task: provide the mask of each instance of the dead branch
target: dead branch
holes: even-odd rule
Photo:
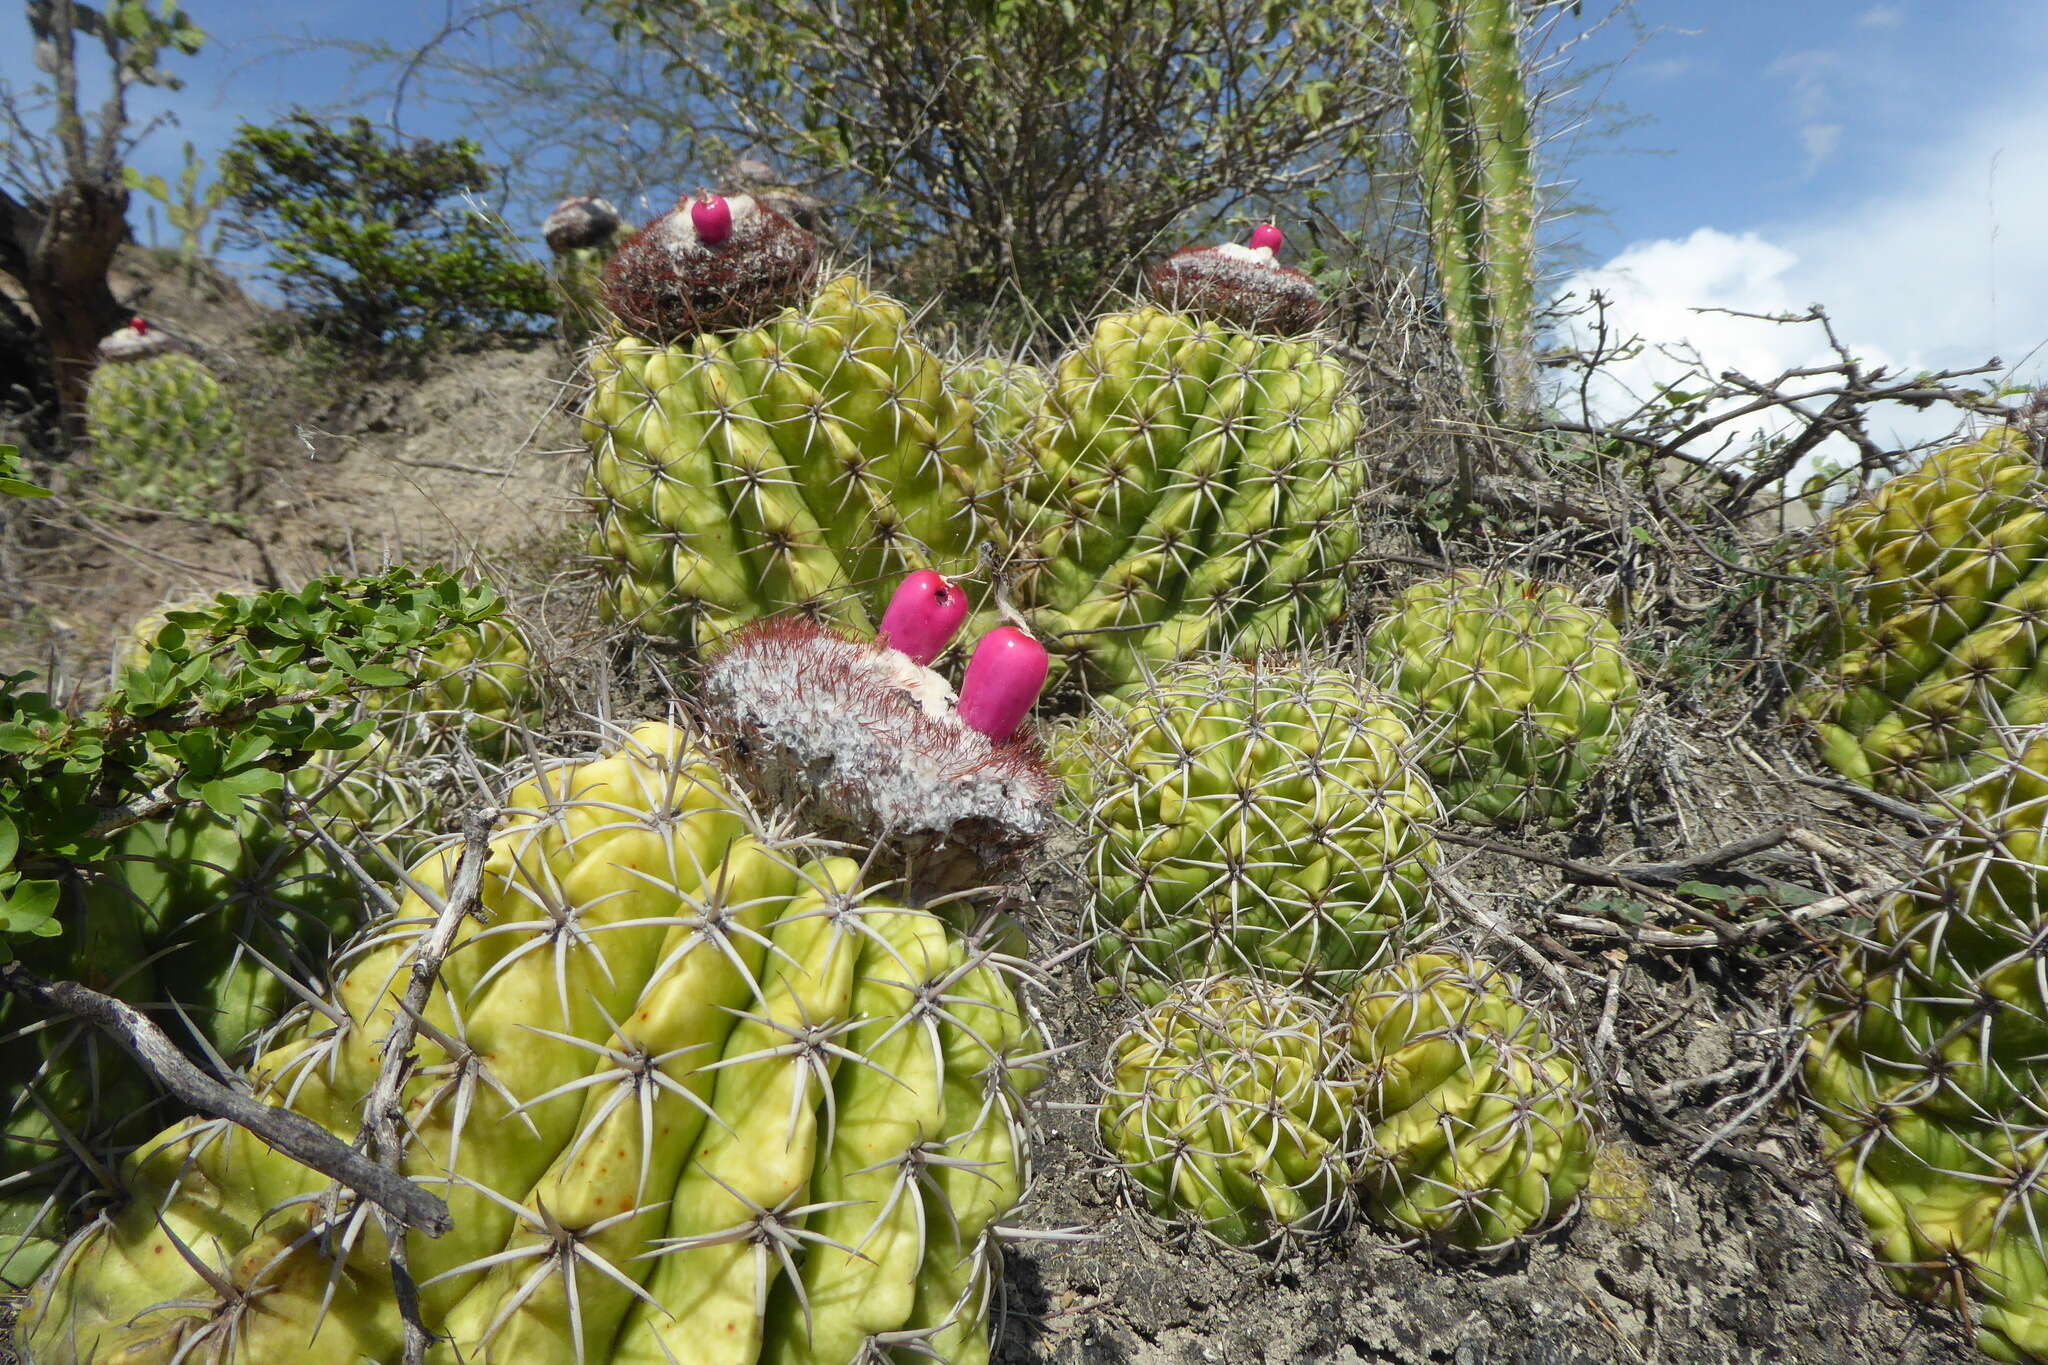
[[[420,1186],[375,1163],[310,1120],[286,1108],[264,1104],[202,1072],[156,1025],[127,1003],[72,982],[43,980],[17,961],[0,964],[0,988],[94,1024],[118,1041],[158,1085],[191,1108],[235,1123],[281,1153],[351,1189],[380,1208],[397,1228],[412,1228],[437,1239],[454,1225],[446,1203]]]

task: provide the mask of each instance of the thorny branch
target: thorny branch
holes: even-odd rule
[[[131,1005],[76,983],[40,979],[17,961],[0,964],[0,988],[92,1023],[115,1038],[153,1080],[186,1105],[237,1124],[279,1152],[349,1188],[383,1210],[391,1227],[416,1229],[431,1237],[440,1237],[453,1226],[446,1203],[422,1187],[373,1162],[308,1119],[284,1107],[266,1104],[209,1076],[186,1057],[173,1041]]]
[[[465,918],[482,914],[480,899],[484,869],[489,856],[488,835],[498,812],[489,808],[473,813],[465,823],[463,848],[447,895],[437,908],[436,920],[415,951],[405,992],[397,1005],[390,1029],[381,1045],[378,1077],[365,1102],[363,1125],[356,1140],[356,1147],[368,1146],[378,1165],[396,1177],[403,1150],[400,1097],[412,1065],[418,1020],[425,1010],[442,965]],[[408,1269],[404,1229],[386,1215],[385,1225],[394,1290],[405,1326],[405,1365],[421,1365],[433,1338],[420,1317],[417,1288]]]

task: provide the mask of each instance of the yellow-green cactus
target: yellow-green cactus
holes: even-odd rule
[[[1277,986],[1246,979],[1219,977],[1177,985],[1113,1045],[1098,1121],[1103,1142],[1155,1215],[1190,1222],[1227,1243],[1246,1247],[1328,1228],[1344,1213],[1358,1143],[1351,1087],[1344,1073],[1345,1055],[1315,1003]]]
[[[1090,920],[1108,973],[1150,1000],[1161,998],[1162,982],[1221,974],[1257,974],[1328,996],[1433,923],[1426,879],[1440,853],[1428,826],[1439,814],[1436,797],[1407,755],[1413,741],[1397,706],[1340,670],[1305,663],[1196,660],[1179,665],[1125,696],[1101,701],[1087,724],[1054,746],[1053,760],[1069,781],[1073,807],[1095,838],[1089,861],[1097,889]]]
[[[706,644],[759,616],[794,607],[857,631],[869,630],[901,577],[918,568],[959,575],[978,566],[983,544],[1002,549],[997,504],[1005,476],[976,433],[973,405],[945,385],[943,364],[911,337],[905,308],[844,275],[811,289],[805,265],[816,245],[796,226],[744,196],[721,199],[723,236],[706,241],[702,201],[665,216],[619,249],[608,280],[608,299],[621,327],[591,355],[593,388],[582,423],[593,457],[587,492],[599,522],[589,545],[605,579],[603,612],[650,634]]]
[[[1813,675],[1789,707],[1791,716],[1810,731],[1824,760],[1850,780],[1920,801],[1999,763],[1992,731],[1998,724],[2020,727],[2048,721],[2048,479],[2025,435],[2002,427],[1942,452],[1838,512],[1820,529],[1821,546],[1798,567],[1819,576],[1828,600],[1828,620],[1813,645]]]
[[[1514,577],[1463,571],[1407,588],[1374,626],[1367,640],[1368,673],[1381,685],[1414,703],[1424,764],[1452,815],[1508,825],[1531,819],[1568,822],[1583,784],[1625,732],[1637,704],[1639,686],[1611,620],[1578,604],[1563,590]]]
[[[1206,651],[1240,654],[1305,646],[1345,612],[1345,575],[1360,540],[1356,509],[1367,467],[1356,445],[1361,418],[1341,366],[1313,341],[1227,321],[1235,304],[1268,323],[1278,302],[1299,303],[1289,285],[1306,279],[1271,263],[1271,249],[1216,248],[1171,257],[1153,284],[1163,303],[1103,317],[1085,344],[1061,360],[1026,443],[1029,465],[1011,502],[1018,543],[1016,596],[1051,649],[1079,668],[1082,681],[1098,689],[1130,686],[1161,664]]]
[[[1039,369],[1027,363],[994,356],[982,356],[953,365],[948,372],[948,385],[973,403],[977,429],[984,444],[997,453],[1009,450],[1025,437],[1030,424],[1043,403],[1046,390],[1046,378]]]
[[[935,1341],[953,1362],[985,1359],[992,1229],[1021,1193],[1020,1092],[1035,1082],[1036,1039],[995,956],[963,941],[929,912],[890,903],[846,856],[812,860],[759,821],[682,731],[649,724],[601,760],[545,770],[507,795],[484,869],[481,919],[464,920],[429,1001],[404,1095],[402,1171],[448,1198],[454,1229],[439,1239],[407,1237],[434,1362],[848,1362]],[[80,1235],[34,1288],[16,1331],[38,1365],[207,1358],[337,1363],[398,1358],[404,1336],[385,1251],[371,1225],[325,1223],[324,1181],[241,1130],[193,1120],[146,1142],[129,1164],[130,1203]],[[343,959],[332,995],[273,1041],[247,1074],[257,1095],[353,1138],[414,960],[456,866],[452,849],[421,862],[404,906]]]
[[[2048,1361],[2048,1194],[2040,1178],[2048,1158],[2048,1118],[2041,1103],[2048,1080],[2048,1013],[2041,976],[2042,946],[2048,929],[2048,742],[2036,732],[1985,753],[1998,764],[1960,794],[1961,827],[1928,843],[1918,880],[1886,904],[1867,937],[1851,943],[1799,1001],[1798,1017],[1809,1033],[1804,1075],[1836,1177],[1860,1213],[1890,1278],[1902,1291],[1969,1311],[1981,1350],[2002,1361]]]
[[[1518,998],[1510,982],[1483,960],[1421,953],[1364,979],[1345,1003],[1348,1046],[1365,1069],[1358,1082],[1360,1111],[1369,1136],[1362,1185],[1366,1205],[1374,1219],[1436,1248],[1483,1254],[1500,1253],[1568,1217],[1592,1175],[1596,1144],[1584,1075],[1569,1052],[1553,1040],[1540,1014]]]
[[[218,494],[244,467],[243,435],[237,416],[219,382],[198,358],[176,347],[140,319],[102,342],[102,360],[88,385],[84,424],[93,449],[92,466],[98,489],[111,498],[153,511],[201,512],[217,509]]]

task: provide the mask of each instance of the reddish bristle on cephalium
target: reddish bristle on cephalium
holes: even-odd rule
[[[1215,246],[1182,248],[1154,267],[1147,277],[1147,290],[1162,306],[1200,316],[1241,330],[1291,336],[1312,331],[1328,318],[1329,308],[1309,276],[1279,264],[1272,256],[1283,237],[1277,228],[1266,224],[1254,232],[1250,247],[1231,243]]]
[[[1016,627],[1002,626],[990,631],[977,645],[963,679],[957,711],[962,723],[996,741],[1005,742],[1013,736],[1035,704],[1045,682],[1050,664],[1046,649],[1035,639]]]
[[[756,795],[770,806],[803,806],[808,821],[828,837],[897,842],[938,841],[967,851],[991,869],[1036,843],[1050,826],[1059,785],[1031,740],[1014,737],[1015,723],[999,738],[976,728],[946,702],[942,681],[877,642],[861,641],[800,617],[779,617],[753,623],[728,638],[704,669],[701,692],[709,732],[727,741],[730,761]]]
[[[697,335],[730,333],[758,325],[806,295],[817,273],[819,248],[814,237],[783,215],[749,195],[720,196],[707,193],[701,198],[683,197],[672,211],[651,221],[619,247],[606,269],[604,302],[635,335],[662,344],[680,344]]]
[[[968,607],[965,591],[933,570],[921,570],[908,575],[898,587],[884,613],[876,640],[903,654],[920,667],[928,666],[946,647],[966,619]]]

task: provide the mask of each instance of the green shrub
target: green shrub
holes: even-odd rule
[[[500,221],[465,197],[489,190],[497,175],[471,140],[392,139],[361,117],[331,124],[297,111],[273,128],[244,124],[221,160],[231,213],[227,239],[242,245],[266,245],[286,302],[304,315],[315,335],[346,352],[408,355],[460,334],[485,331],[538,336],[551,332],[554,307],[544,266],[519,254]]]

